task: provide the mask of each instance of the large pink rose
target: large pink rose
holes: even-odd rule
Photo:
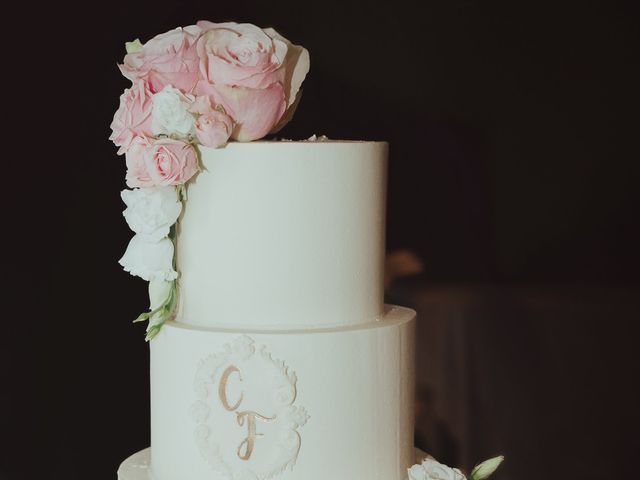
[[[175,185],[183,184],[191,178],[198,170],[197,155],[193,146],[182,141],[166,138],[155,140],[150,140],[137,137],[134,141],[126,156],[128,170],[126,178],[127,184],[130,188],[141,187]]]
[[[163,89],[166,85],[170,85],[181,90],[185,93],[190,93],[198,81],[199,59],[196,50],[196,43],[201,31],[196,25],[182,28],[180,27],[155,37],[142,46],[141,51],[126,54],[123,64],[119,66],[124,76],[135,82],[139,78],[146,79],[152,92],[156,93]]]
[[[246,141],[255,140],[282,127],[291,117],[301,85],[309,69],[309,56],[307,50],[291,43],[272,29],[262,29],[250,24],[224,23],[218,24],[202,21],[197,24],[203,33],[197,43],[197,51],[200,58],[200,71],[202,78],[195,90],[198,94],[209,95],[216,104],[221,104],[236,123],[232,136],[235,140]]]
[[[251,88],[264,88],[276,82],[284,83],[284,72],[281,68],[287,55],[288,45],[283,40],[271,38],[263,30],[252,24],[223,23],[219,24],[201,21],[197,24],[204,32],[198,42],[197,48],[200,59],[201,75],[211,83],[232,86],[239,86]]]
[[[115,114],[111,125],[112,133],[109,138],[119,147],[118,154],[120,155],[126,152],[129,148],[134,138],[140,136],[151,136],[151,119],[152,103],[151,99],[152,95],[146,83],[142,80],[138,80],[130,89],[128,89],[121,95],[119,107]]]

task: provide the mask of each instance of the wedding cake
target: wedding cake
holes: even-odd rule
[[[301,86],[309,68],[308,51],[289,42],[274,30],[246,24],[200,22],[193,26],[175,29],[142,44],[139,40],[129,43],[121,71],[133,84],[122,96],[112,124],[112,139],[126,157],[128,189],[122,192],[125,219],[135,234],[120,262],[127,271],[149,281],[150,309],[136,320],[148,320],[147,338],[150,342],[151,409],[151,447],[127,458],[118,469],[119,480],[295,480],[407,479],[431,478],[426,464],[413,467],[414,341],[415,311],[383,303],[387,142],[337,141],[315,136],[306,141],[253,141],[275,132],[289,120],[300,98]]]

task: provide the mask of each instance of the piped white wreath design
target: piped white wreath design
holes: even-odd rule
[[[306,423],[309,417],[304,407],[294,405],[297,395],[297,376],[282,361],[272,357],[263,344],[256,347],[253,338],[243,335],[236,338],[231,344],[227,344],[222,352],[213,354],[201,361],[197,369],[194,386],[197,399],[191,407],[191,414],[196,424],[195,439],[202,456],[219,475],[230,480],[267,480],[295,465],[301,444],[301,438],[298,429]],[[269,425],[259,425],[263,428],[269,428],[269,432],[256,443],[256,452],[268,451],[268,455],[257,455],[258,459],[241,460],[236,455],[236,446],[222,431],[220,420],[233,416],[233,412],[224,410],[219,398],[219,383],[224,371],[231,366],[237,368],[247,385],[260,383],[259,387],[261,408],[268,410],[266,417],[273,418]],[[238,424],[237,429],[244,428]]]

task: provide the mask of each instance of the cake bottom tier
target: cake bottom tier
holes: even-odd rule
[[[151,450],[149,467],[143,470],[154,480],[262,480],[273,478],[284,480],[345,480],[363,479],[398,480],[406,478],[406,469],[416,462],[413,444],[414,366],[414,310],[389,305],[383,318],[370,324],[351,328],[289,331],[253,331],[204,329],[173,322],[167,323],[151,344]],[[118,473],[120,479],[139,479],[130,473]],[[122,464],[121,472],[137,471]]]
[[[122,462],[118,470],[117,475],[117,480],[152,480],[149,468],[150,464],[151,448],[147,448],[132,455]],[[417,448],[415,450],[414,463],[420,463],[428,456],[425,452]]]

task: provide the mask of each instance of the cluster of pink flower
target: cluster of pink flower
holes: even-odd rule
[[[118,154],[126,154],[128,187],[144,187],[183,184],[196,173],[198,166],[194,144],[215,148],[222,146],[230,139],[241,141],[255,140],[277,131],[290,119],[297,103],[301,85],[309,69],[309,54],[303,47],[294,45],[271,28],[262,29],[250,24],[200,22],[195,25],[176,29],[155,37],[143,45],[138,41],[127,43],[127,53],[119,70],[134,84],[122,94],[111,127],[113,132],[110,138],[119,148]]]

